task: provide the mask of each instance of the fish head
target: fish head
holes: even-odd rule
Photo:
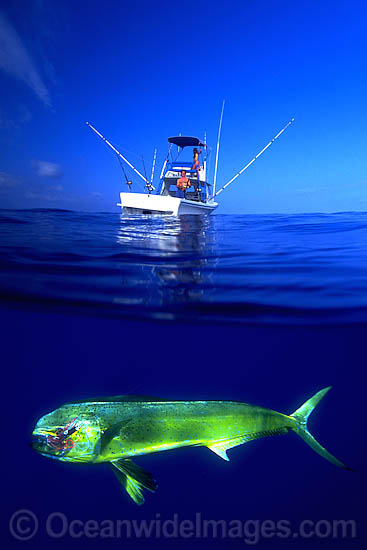
[[[101,435],[100,425],[98,419],[95,415],[87,413],[81,413],[73,407],[68,406],[64,406],[40,418],[35,427],[32,433],[33,440],[30,446],[36,451],[45,456],[63,461],[80,462],[94,462],[98,456],[100,447]]]

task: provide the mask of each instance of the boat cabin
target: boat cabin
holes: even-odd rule
[[[208,201],[210,197],[210,186],[206,180],[206,169],[207,153],[206,144],[202,143],[197,137],[178,136],[167,139],[170,145],[168,155],[162,169],[159,187],[156,193],[163,196],[177,197],[177,181],[181,176],[182,169],[186,171],[186,177],[190,180],[191,186],[185,191],[185,199],[187,200],[204,203]],[[180,160],[179,158],[182,152],[185,147],[189,147],[192,158],[191,162]],[[199,155],[199,167],[195,167],[193,161],[193,148],[202,148],[202,154]],[[178,146],[178,152],[175,160],[169,160],[172,149],[172,145]]]

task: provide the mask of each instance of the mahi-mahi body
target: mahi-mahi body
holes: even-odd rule
[[[42,454],[62,461],[90,463],[110,462],[120,482],[137,504],[144,503],[143,490],[155,491],[156,483],[153,476],[132,461],[133,457],[186,446],[205,446],[227,461],[227,450],[255,439],[295,431],[319,454],[337,466],[347,468],[317,442],[307,429],[307,417],[331,387],[318,392],[290,416],[272,410],[236,401],[171,401],[146,397],[120,396],[69,403],[42,417],[38,422],[33,432],[34,441],[31,446]]]

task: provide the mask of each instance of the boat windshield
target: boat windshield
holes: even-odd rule
[[[181,176],[182,169],[186,171],[186,177],[190,180],[190,185],[185,192],[185,199],[197,202],[205,202],[207,198],[207,185],[204,179],[201,169],[193,169],[191,163],[181,163],[178,165],[171,163],[169,163],[163,176],[160,189],[158,192],[162,195],[175,197],[178,195],[177,191],[177,181]]]

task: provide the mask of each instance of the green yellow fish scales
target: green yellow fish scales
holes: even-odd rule
[[[317,442],[307,429],[307,420],[311,412],[328,391],[329,387],[318,392],[291,415],[287,415],[265,408],[235,401],[172,401],[143,396],[118,396],[68,403],[41,418],[34,429],[32,447],[43,455],[63,461],[93,463],[109,462],[122,485],[137,504],[144,503],[143,489],[155,491],[157,486],[153,476],[131,460],[135,457],[186,446],[205,446],[225,460],[229,460],[227,453],[229,449],[255,439],[294,431],[301,437],[319,454],[337,466],[347,468]]]

